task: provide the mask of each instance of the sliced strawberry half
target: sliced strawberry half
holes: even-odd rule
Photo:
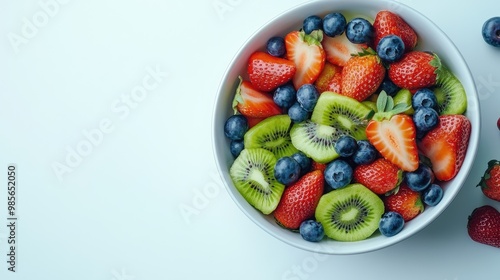
[[[340,66],[345,66],[348,60],[354,55],[364,51],[369,45],[363,44],[355,44],[349,41],[346,36],[344,31],[343,34],[333,37],[326,36],[323,38],[322,45],[325,51],[326,55],[326,60],[331,63]]]
[[[285,36],[285,42],[287,59],[293,62],[296,67],[296,72],[292,80],[295,88],[297,89],[306,84],[313,84],[318,77],[323,69],[325,62],[325,53],[321,44],[323,38],[323,34],[321,30],[316,30],[307,35],[302,31],[292,31]]]
[[[471,124],[467,117],[460,115],[443,115],[439,117],[439,122],[438,126],[426,134],[419,144],[419,147],[424,155],[430,159],[436,179],[443,181],[448,181],[454,178],[460,169],[463,163],[467,149],[471,130]]]
[[[395,106],[392,98],[382,91],[377,100],[377,112],[368,124],[366,128],[366,134],[369,141],[380,153],[386,159],[403,170],[409,172],[415,171],[418,167],[419,163],[418,149],[416,141],[416,129],[411,117],[401,113],[407,110],[409,106],[402,103]]]
[[[265,118],[276,115],[281,114],[282,112],[281,108],[275,104],[272,98],[268,93],[262,92],[254,88],[254,86],[248,81],[244,81],[240,76],[240,83],[236,91],[233,101],[232,105],[234,110],[249,118]]]
[[[247,69],[250,81],[255,88],[262,91],[270,91],[286,83],[292,79],[296,71],[295,64],[291,61],[283,58],[275,57],[265,52],[257,51],[250,56]]]

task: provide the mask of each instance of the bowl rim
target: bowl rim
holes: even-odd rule
[[[266,232],[278,240],[297,248],[316,253],[335,255],[348,255],[366,253],[389,247],[409,238],[425,228],[435,220],[453,201],[461,189],[471,170],[477,153],[480,131],[481,116],[478,95],[473,76],[467,63],[459,49],[443,30],[427,17],[415,9],[405,4],[388,0],[371,1],[361,0],[319,0],[311,2],[306,2],[291,7],[273,17],[258,28],[249,36],[237,50],[223,74],[218,86],[213,105],[211,131],[212,149],[218,173],[225,187],[233,201],[248,218]],[[458,64],[469,85],[469,91],[467,91],[468,107],[472,104],[477,112],[472,112],[476,117],[471,120],[472,128],[466,158],[467,166],[465,160],[460,171],[460,179],[459,184],[453,192],[448,194],[448,202],[444,205],[439,206],[423,224],[410,230],[404,231],[393,237],[381,239],[385,242],[377,242],[364,247],[363,245],[353,246],[357,249],[336,251],[336,246],[330,246],[330,242],[339,242],[330,239],[329,245],[323,242],[316,243],[310,242],[294,242],[289,238],[283,237],[290,233],[298,235],[290,231],[278,233],[273,228],[267,227],[248,212],[244,205],[238,202],[233,185],[227,182],[228,170],[222,170],[222,163],[218,155],[217,140],[222,132],[216,130],[217,115],[221,112],[216,110],[222,96],[221,91],[228,82],[231,71],[237,63],[237,58],[242,56],[250,43],[268,26],[289,14],[313,5],[327,4],[340,3],[348,6],[353,5],[366,5],[385,6],[396,5],[410,13],[433,28],[437,34],[445,40],[439,44],[445,43],[459,60],[452,64]],[[352,242],[362,244],[367,240]],[[333,6],[331,10],[336,10]]]

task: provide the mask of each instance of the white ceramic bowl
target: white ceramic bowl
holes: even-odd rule
[[[315,252],[330,254],[353,254],[367,252],[380,249],[392,245],[409,237],[425,227],[441,214],[453,200],[461,188],[469,173],[475,157],[478,144],[480,124],[479,104],[476,90],[472,76],[464,59],[456,47],[443,31],[422,14],[407,6],[393,1],[329,0],[325,1],[315,1],[300,5],[279,15],[254,33],[236,54],[224,75],[219,87],[215,102],[213,118],[213,146],[217,167],[230,195],[242,211],[256,224],[264,230],[278,239],[296,247]],[[419,35],[419,41],[417,49],[433,51],[439,55],[442,60],[461,81],[467,92],[468,106],[466,114],[472,125],[472,130],[467,154],[461,170],[454,179],[442,185],[445,190],[441,203],[434,207],[427,207],[425,211],[414,219],[408,222],[400,233],[392,237],[386,237],[377,232],[366,240],[354,242],[339,242],[326,238],[317,244],[303,240],[299,234],[282,228],[275,223],[272,216],[265,216],[246,202],[234,186],[229,175],[229,169],[234,159],[229,150],[229,143],[224,135],[223,128],[225,120],[232,114],[231,103],[238,81],[238,76],[243,75],[246,71],[247,60],[251,53],[259,49],[263,50],[268,38],[277,35],[283,36],[290,31],[300,29],[303,19],[312,14],[322,16],[333,11],[348,12],[374,19],[377,12],[384,9],[392,11],[400,15]]]

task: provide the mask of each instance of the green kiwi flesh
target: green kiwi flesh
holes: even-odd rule
[[[384,205],[381,198],[364,186],[360,184],[355,183],[340,189],[334,190],[322,196],[316,209],[315,214],[316,219],[324,226],[325,235],[337,241],[356,241],[363,240],[371,236],[378,228],[380,219],[384,212]]]
[[[316,123],[310,120],[299,123],[295,123],[290,130],[290,135],[292,143],[296,148],[318,163],[326,163],[340,156],[335,152],[334,146],[338,138],[344,134],[338,130],[331,126]]]
[[[263,148],[245,148],[235,160],[230,169],[230,176],[236,188],[248,203],[266,215],[272,213],[277,206],[283,193],[285,186],[276,180],[274,174],[274,167],[277,160],[273,153]]]
[[[278,158],[286,156],[290,156],[298,151],[292,144],[289,133],[291,124],[291,120],[288,115],[282,114],[284,115],[278,115],[266,118],[251,128],[245,133],[244,140],[244,144],[245,148],[263,148],[270,151]]]
[[[413,107],[412,106],[412,93],[407,89],[401,89],[394,95],[393,100],[395,105],[402,103],[409,106],[411,107],[403,113],[409,115],[413,115],[414,111]]]
[[[436,86],[433,90],[434,90],[438,104],[438,113],[441,115],[445,115],[462,114],[466,111],[467,105],[467,98],[465,90],[459,79],[450,71],[444,66],[442,65],[437,77]]]
[[[319,124],[331,126],[339,130],[345,135],[350,135],[358,140],[362,140],[366,139],[366,135],[365,131],[368,120],[372,117],[374,112],[369,108],[360,102],[352,98],[336,93],[327,91],[322,93],[318,99],[316,106],[311,116],[311,120]]]

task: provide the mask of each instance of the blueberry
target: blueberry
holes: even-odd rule
[[[294,153],[291,157],[299,163],[301,171],[301,175],[305,174],[305,173],[309,172],[310,169],[312,165],[312,160],[308,157],[302,152],[299,151],[299,152]]]
[[[421,107],[414,112],[413,119],[417,132],[420,132],[424,134],[437,126],[439,122],[439,115],[434,109],[430,108]]]
[[[286,53],[285,42],[283,38],[278,36],[274,36],[276,37],[271,37],[267,42],[266,48],[268,53],[273,56],[277,57],[281,57]]]
[[[353,177],[353,170],[351,166],[345,161],[341,159],[337,159],[329,163],[326,167],[324,175],[326,183],[333,189],[337,189],[342,188],[348,185],[351,181]]]
[[[357,149],[358,147],[356,139],[348,135],[342,135],[337,141],[334,146],[334,148],[338,155],[342,157],[348,157],[352,156]]]
[[[437,111],[438,107],[438,104],[437,99],[435,94],[431,89],[427,88],[423,88],[416,91],[414,95],[412,97],[412,107],[416,110],[420,108],[421,107],[432,108]]]
[[[244,135],[248,129],[248,122],[246,118],[242,115],[232,115],[226,120],[224,128],[224,132],[226,137],[231,140],[242,140],[244,136]]]
[[[324,16],[323,19],[323,28],[324,34],[330,37],[333,37],[342,34],[345,30],[347,23],[346,19],[343,14],[336,12],[332,13],[330,13]]]
[[[482,35],[485,42],[492,46],[496,47],[500,47],[500,17],[492,17],[485,22],[482,27]]]
[[[287,109],[291,107],[296,101],[296,91],[293,85],[291,84],[286,84],[281,86],[280,86],[275,90],[273,95],[273,99],[276,104],[282,108]]]
[[[306,220],[301,223],[301,224],[299,228],[299,232],[303,239],[307,241],[314,242],[318,242],[322,240],[324,236],[324,229],[321,223],[318,222],[314,220]]]
[[[303,24],[303,30],[306,34],[310,34],[312,31],[316,30],[320,30],[322,26],[322,20],[319,16],[313,15],[310,16],[304,19]]]
[[[238,156],[244,148],[244,141],[242,140],[231,140],[230,145],[230,151],[231,153],[235,158],[238,157]]]
[[[290,185],[297,181],[300,175],[300,166],[298,162],[290,157],[286,156],[277,160],[274,169],[274,174],[277,181],[285,185]]]
[[[432,176],[432,171],[430,167],[424,164],[419,164],[418,168],[414,171],[410,172],[405,172],[404,174],[404,178],[408,187],[414,191],[418,191],[416,192],[422,191],[428,187],[431,183],[433,175]]]
[[[389,77],[390,76],[386,75],[383,80],[380,86],[379,87],[378,91],[384,91],[390,96],[395,96],[400,89]]]
[[[397,212],[391,211],[390,211],[383,214],[379,222],[379,229],[381,233],[385,236],[390,237],[395,235],[399,233],[403,228],[405,223],[403,218],[402,215]]]
[[[381,39],[376,47],[376,51],[380,58],[386,62],[392,63],[398,61],[403,56],[405,49],[404,43],[400,37],[392,34],[386,36]]]
[[[352,159],[354,163],[358,165],[363,164],[368,164],[374,161],[378,157],[378,153],[374,146],[368,141],[366,140],[361,140],[357,141],[358,148],[354,154],[352,155]]]
[[[309,112],[304,109],[298,102],[295,102],[288,110],[288,115],[293,122],[298,123],[302,122],[308,119],[309,115]]]
[[[312,112],[317,102],[319,97],[319,93],[315,86],[312,84],[303,84],[297,91],[296,95],[297,101],[306,111],[311,112]]]
[[[365,19],[361,18],[354,18],[347,24],[346,29],[346,36],[349,41],[356,44],[366,43],[370,43],[374,36],[374,29],[371,23]]]
[[[431,184],[422,194],[422,199],[425,204],[429,206],[436,206],[441,200],[443,196],[444,192],[442,188],[439,185],[435,184]]]

